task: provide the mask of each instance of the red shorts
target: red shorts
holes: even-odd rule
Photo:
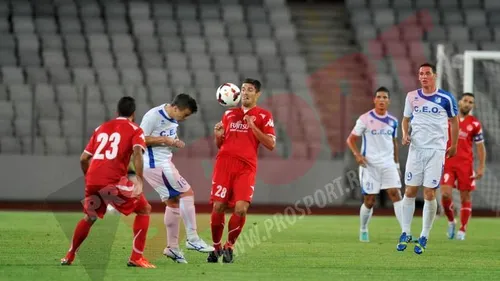
[[[104,186],[102,185],[87,185],[85,189],[84,209],[84,213],[92,217],[98,217],[102,219],[106,212],[108,203],[121,213],[127,216],[137,210],[141,210],[149,204],[143,193],[138,198],[131,197],[134,186],[134,183],[124,176],[118,183]]]
[[[473,163],[468,164],[463,162],[457,161],[446,161],[445,164],[443,174],[441,181],[441,185],[446,185],[451,186],[460,190],[467,190],[471,191],[475,190],[475,180],[472,178],[474,175]]]
[[[251,202],[253,197],[255,181],[255,168],[244,162],[238,159],[223,156],[217,158],[214,169],[212,181],[212,185],[210,203],[216,201],[226,203],[230,208],[234,208],[236,201],[244,201]]]

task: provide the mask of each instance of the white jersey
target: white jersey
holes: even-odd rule
[[[176,120],[170,117],[164,109],[166,104],[162,104],[149,110],[144,116],[140,125],[146,137],[151,136],[156,137],[161,136],[165,136],[173,138],[177,138],[177,130],[178,124]],[[172,149],[168,146],[147,146],[147,150],[144,154],[144,159],[145,167],[153,168],[158,167],[162,167],[170,164],[172,156]]]
[[[398,123],[396,118],[387,113],[382,116],[376,114],[374,110],[370,110],[359,117],[351,134],[362,137],[362,143],[361,152],[362,154],[370,165],[383,166],[387,164],[394,165],[394,146],[393,139],[397,137],[397,131]]]
[[[411,142],[410,147],[418,148],[446,150],[448,135],[448,119],[457,115],[457,102],[453,95],[441,89],[437,89],[436,93],[428,94],[424,94],[420,88],[407,94],[404,110],[404,117],[411,118]]]

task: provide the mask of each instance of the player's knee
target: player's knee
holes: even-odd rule
[[[462,203],[467,203],[471,201],[471,199],[470,192],[466,191],[462,191],[460,195],[461,199],[461,203],[464,204]]]
[[[375,195],[365,195],[364,198],[364,202],[363,204],[369,209],[371,209],[375,204],[376,199]]]
[[[387,194],[390,199],[392,202],[396,202],[401,200],[401,194],[399,189],[395,188],[392,188],[387,190]]]
[[[89,223],[93,224],[98,218],[95,216],[90,216],[86,214],[84,217],[84,220]]]
[[[143,215],[149,215],[151,213],[152,209],[151,205],[149,203],[144,206],[136,210],[136,214]]]
[[[234,213],[237,214],[239,216],[246,216],[248,210],[249,204],[248,202],[244,201],[239,201],[235,203]]]
[[[224,213],[226,209],[227,206],[224,203],[220,202],[214,202],[213,205],[213,212],[218,213]]]
[[[188,190],[180,195],[181,199],[183,197],[194,196],[194,192],[192,188],[189,188]]]
[[[405,192],[405,196],[411,198],[415,198],[417,196],[418,188],[419,187],[410,186],[406,186]]]
[[[170,198],[163,202],[169,207],[172,208],[179,208],[180,197],[178,196]]]
[[[435,189],[433,188],[424,188],[424,199],[427,200],[434,200],[435,198]]]

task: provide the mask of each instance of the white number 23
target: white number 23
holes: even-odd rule
[[[112,133],[109,137],[107,133],[101,133],[97,136],[96,140],[99,144],[99,145],[93,157],[95,159],[101,159],[101,160],[105,158],[109,160],[115,159],[118,153],[118,146],[120,142],[121,138],[120,134],[116,132]],[[108,142],[110,142],[110,145],[108,149],[102,155],[102,151]]]

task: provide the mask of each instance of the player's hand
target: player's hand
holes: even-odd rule
[[[455,156],[457,149],[457,147],[455,146],[450,146],[447,151],[446,153],[446,157],[449,158]]]
[[[245,115],[244,117],[244,121],[248,124],[250,128],[254,128],[255,126],[254,120],[253,116]]]
[[[360,166],[365,167],[367,166],[367,161],[365,157],[361,155],[358,154],[356,155],[355,156],[356,161]]]
[[[482,178],[484,174],[484,167],[480,167],[476,170],[475,175],[474,175],[470,178],[477,180],[478,180]]]
[[[181,140],[179,139],[175,139],[172,145],[174,147],[179,148],[183,148],[185,147],[185,143]]]
[[[215,124],[214,129],[214,133],[216,137],[222,137],[224,134],[224,128],[222,122],[217,122],[219,123]]]
[[[411,141],[410,135],[408,134],[404,134],[402,138],[402,144],[405,145],[409,145]]]

